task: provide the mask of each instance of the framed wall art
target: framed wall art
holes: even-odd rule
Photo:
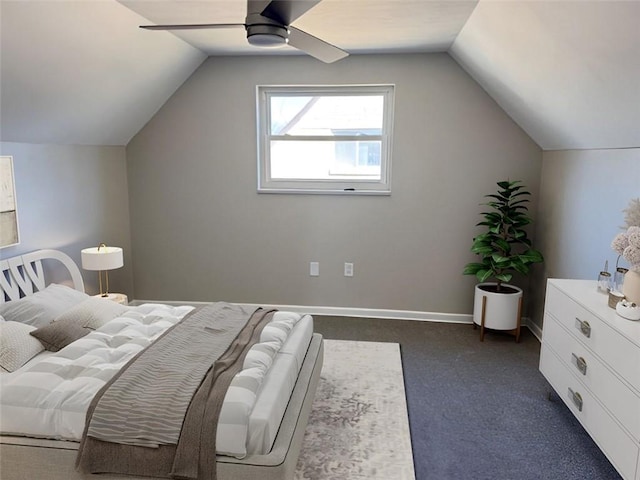
[[[10,156],[0,156],[0,248],[14,245],[19,243],[19,236],[14,172],[13,167],[13,158]]]

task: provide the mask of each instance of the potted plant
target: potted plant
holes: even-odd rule
[[[480,256],[480,261],[467,264],[463,273],[469,275],[475,275],[480,283],[475,287],[474,310],[474,326],[481,325],[481,342],[486,328],[511,331],[519,342],[522,305],[522,289],[509,283],[515,273],[526,275],[533,263],[543,262],[542,254],[533,248],[525,227],[531,223],[531,219],[528,215],[528,206],[530,192],[526,191],[521,181],[498,181],[498,193],[486,195],[491,200],[484,204],[492,209],[481,214],[485,219],[476,225],[486,227],[486,231],[473,239],[471,251]]]

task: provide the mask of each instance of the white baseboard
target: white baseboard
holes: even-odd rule
[[[542,329],[529,318],[525,318],[523,324],[523,325],[527,327],[540,342],[542,342]]]
[[[243,303],[239,304],[248,308],[256,308],[275,309],[303,314],[348,317],[359,317],[381,319],[388,319],[452,323],[473,324],[473,314],[457,314],[387,309],[374,309],[350,307],[307,306],[289,305],[247,304]],[[188,302],[172,301],[168,302],[137,300],[132,300],[128,305],[139,305],[143,303],[163,303],[173,305],[202,305],[210,302]],[[528,318],[523,318],[522,325],[528,328],[540,341],[542,333],[541,329]]]
[[[473,316],[469,314],[455,314],[415,311],[382,309],[376,309],[345,307],[307,306],[285,305],[268,305],[242,304],[248,307],[253,307],[274,308],[279,310],[316,315],[352,317],[357,317],[385,319],[408,320],[471,324]]]
[[[473,316],[470,314],[455,314],[400,310],[359,308],[349,307],[308,306],[292,305],[258,304],[240,303],[240,305],[250,308],[256,308],[261,307],[267,309],[277,309],[283,311],[289,311],[303,314],[333,316],[359,317],[383,319],[411,320],[471,324]],[[134,306],[140,305],[144,303],[159,303],[171,305],[203,305],[211,302],[177,301],[137,300],[129,301],[129,305]]]

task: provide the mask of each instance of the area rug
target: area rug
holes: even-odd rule
[[[325,359],[317,392],[312,409],[295,475],[295,480],[348,480],[355,479],[414,480],[415,476],[399,344],[392,343],[325,340]]]

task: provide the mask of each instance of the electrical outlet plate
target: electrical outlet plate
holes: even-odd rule
[[[312,276],[319,276],[319,262],[310,262],[310,266],[309,275]]]
[[[345,263],[344,264],[344,276],[347,277],[353,277],[354,272],[354,268],[353,263],[347,263],[349,262]]]

